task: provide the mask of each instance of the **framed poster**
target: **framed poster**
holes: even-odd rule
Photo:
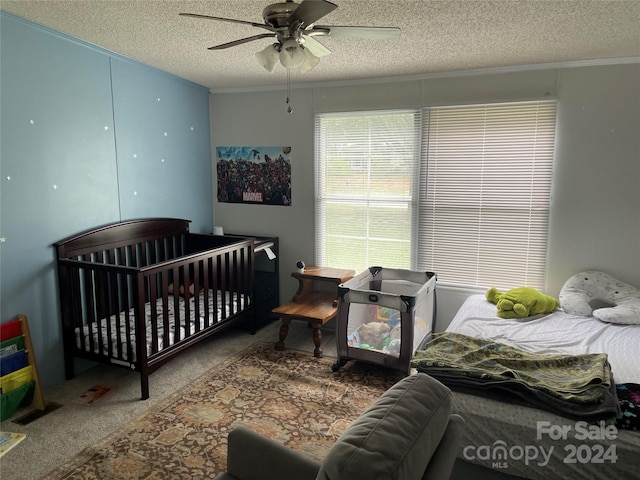
[[[291,147],[265,147],[231,146],[229,147],[216,147],[217,183],[217,197],[219,202],[276,205],[291,206]]]

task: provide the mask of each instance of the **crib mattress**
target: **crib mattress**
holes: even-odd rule
[[[209,317],[205,317],[205,292],[201,292],[199,296],[199,316],[196,318],[196,299],[192,296],[189,301],[190,318],[186,319],[186,301],[180,295],[177,305],[173,296],[168,296],[167,315],[169,330],[165,333],[164,318],[164,305],[161,297],[155,303],[155,309],[157,313],[157,342],[154,349],[153,341],[152,310],[153,304],[145,303],[146,335],[146,346],[148,355],[163,348],[165,335],[168,335],[168,346],[174,345],[176,339],[183,340],[187,332],[186,326],[188,322],[190,336],[196,331],[204,329],[206,324],[210,325],[219,322],[231,314],[231,303],[234,307],[234,312],[237,313],[237,301],[239,297],[241,311],[245,308],[246,300],[245,295],[225,293],[224,303],[222,297],[222,292],[209,290],[208,298],[209,308]],[[100,353],[112,357],[118,357],[118,341],[125,342],[127,338],[126,325],[126,315],[124,311],[107,319],[92,323],[91,328],[87,325],[75,329],[77,348],[82,349],[81,334],[85,339],[85,350],[90,351],[89,335],[91,331],[93,337],[94,353]],[[136,362],[136,337],[132,331],[131,340],[132,359],[128,359],[128,350],[125,344],[122,345],[122,361]],[[132,307],[128,313],[132,328],[135,332],[134,311]],[[102,352],[100,352],[99,335],[102,342]],[[180,320],[176,326],[176,316]],[[217,297],[217,310],[214,302]],[[118,321],[120,325],[118,336]],[[175,335],[177,329],[180,335]]]
[[[640,432],[617,430],[613,425],[603,424],[590,425],[531,407],[504,402],[466,393],[454,392],[454,401],[457,409],[466,422],[460,457],[464,460],[528,479],[548,479],[603,480],[613,478],[636,478],[640,467]],[[474,295],[467,299],[450,324],[447,331],[488,339],[532,352],[561,354],[608,353],[615,383],[640,383],[640,355],[637,347],[640,343],[640,326],[631,326],[608,324],[594,318],[569,315],[561,311],[524,319],[503,319],[496,316],[496,307],[485,300],[484,295]]]

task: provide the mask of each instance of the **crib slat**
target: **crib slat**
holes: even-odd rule
[[[155,277],[155,273],[150,276],[145,276],[146,282],[148,286],[148,302],[150,306],[150,317],[151,349],[152,354],[158,352],[158,328],[157,295],[157,291]],[[144,348],[146,348],[146,338],[139,335],[138,340],[140,342],[144,342]],[[144,312],[142,312],[143,317],[142,321],[146,321]]]
[[[200,270],[199,266],[200,262],[199,260],[193,262],[191,266],[193,269],[192,274],[193,288],[194,292],[193,296],[194,302],[194,308],[193,315],[195,327],[193,331],[198,332],[201,330],[201,326],[200,319],[202,314],[203,308],[201,304],[201,298],[204,296],[200,294]],[[208,327],[208,319],[205,319],[205,323],[204,328]],[[186,295],[185,298],[189,298]]]
[[[81,351],[87,351],[86,338],[84,334],[84,326],[89,321],[85,317],[85,313],[86,305],[83,301],[86,295],[87,285],[83,275],[87,274],[80,268],[74,268],[73,271],[74,282],[72,294],[75,296],[74,300],[74,319],[73,323],[74,333],[77,328],[80,342],[79,347]],[[89,331],[89,339],[91,336],[91,331]]]
[[[143,399],[148,398],[148,374],[149,376],[148,359],[146,345],[147,331],[145,317],[145,289],[147,281],[143,272],[139,272],[136,276],[136,287],[134,290],[134,311],[135,333],[136,365],[140,368],[141,374],[141,387]]]
[[[244,291],[246,295],[244,309],[249,308],[253,303],[253,287],[255,280],[255,268],[253,254],[253,246],[249,246],[246,251],[247,258],[247,262],[244,269],[242,273],[242,277],[245,283],[244,287]]]
[[[169,347],[169,334],[170,330],[169,321],[169,307],[168,303],[169,299],[168,292],[168,272],[160,272],[161,281],[162,305],[163,329],[165,333],[163,336],[163,348]],[[174,336],[175,341],[179,341],[179,334],[175,331]]]
[[[107,352],[110,356],[113,352],[110,348],[111,340],[111,323],[108,318],[110,317],[108,291],[109,285],[107,272],[103,270],[99,270],[95,272],[94,291],[96,310],[97,325],[98,347],[100,352]],[[106,263],[106,255],[105,251],[95,252],[95,259],[96,263]],[[106,340],[104,334],[102,334],[106,323]],[[105,346],[105,339],[106,341],[106,349]]]
[[[218,314],[218,304],[217,300],[218,296],[218,292],[220,291],[218,279],[217,274],[219,271],[219,255],[214,255],[209,258],[211,273],[211,279],[212,283],[211,287],[212,295],[211,301],[212,309],[212,315],[215,315],[216,322],[220,322],[220,317]]]
[[[122,360],[122,341],[120,311],[118,299],[117,272],[106,271],[107,292],[106,307],[107,311],[106,314],[108,330],[109,348],[110,353],[114,351],[113,347],[115,347],[115,357]],[[104,252],[104,263],[111,265],[116,265],[116,249],[111,249]],[[115,327],[116,345],[111,345],[113,335],[110,318],[115,318]]]
[[[247,288],[247,277],[249,273],[248,268],[250,262],[249,253],[247,249],[243,249],[241,252],[241,257],[242,259],[241,264],[237,272],[238,274],[238,281],[240,285],[239,293],[238,298],[238,311],[241,311],[244,307],[242,303],[242,298],[244,295],[244,300],[248,305],[250,301]]]
[[[219,299],[220,303],[219,307],[221,311],[221,320],[223,321],[227,319],[228,313],[226,308],[229,285],[229,274],[230,254],[227,250],[221,257],[220,268],[220,289],[221,295]]]
[[[124,320],[119,314],[118,335],[118,358],[124,361],[132,359],[131,343],[129,338],[130,326],[130,316],[129,312],[131,307],[128,298],[129,285],[128,284],[128,275],[118,272],[117,277],[115,291],[115,300],[117,307],[117,311],[124,313]],[[118,266],[127,265],[127,247],[119,247],[114,250],[114,264]],[[122,338],[122,321],[124,321],[124,336],[127,338]]]
[[[230,299],[229,298],[230,315],[234,315],[239,309],[239,275],[236,273],[239,272],[241,258],[240,257],[242,251],[234,250],[232,255],[233,257],[232,269],[229,273],[231,278]]]
[[[181,266],[181,285],[184,292],[182,299],[182,304],[184,307],[184,317],[185,339],[192,335],[191,321],[191,314],[190,303],[188,300],[189,296],[188,273],[189,269],[187,264],[187,266]]]
[[[131,321],[130,310],[131,306],[129,297],[130,287],[130,275],[120,273],[118,276],[119,280],[118,285],[119,291],[118,296],[120,311],[124,311],[124,326],[125,338],[120,340],[125,344],[119,351],[122,360],[132,362],[133,360],[133,356],[131,334]],[[123,349],[126,348],[126,353]]]
[[[102,352],[101,336],[99,334],[99,325],[93,323],[98,321],[96,317],[95,292],[95,284],[94,272],[85,270],[85,274],[84,278],[85,282],[85,289],[86,313],[87,317],[86,322],[88,323],[89,343],[90,352],[93,353],[96,351],[96,342],[94,338],[94,328],[98,330],[98,352]],[[93,261],[94,254],[90,254],[91,261]]]
[[[127,265],[135,267],[139,267],[140,266],[138,260],[138,248],[137,244],[131,244],[133,245],[129,245],[125,248],[127,248],[129,254],[129,258],[127,262]]]
[[[112,343],[113,336],[111,319],[112,313],[109,298],[109,281],[110,273],[106,271],[100,271],[96,273],[98,288],[96,294],[97,305],[99,305],[97,310],[98,324],[98,343],[101,352],[107,351],[109,356],[113,354]],[[103,331],[106,326],[106,339]]]
[[[211,294],[209,280],[209,259],[205,259],[201,261],[202,271],[201,276],[202,274],[203,283],[202,287],[203,291],[204,314],[205,318],[205,325],[207,328],[212,324],[216,322],[216,318],[211,316],[210,301]]]
[[[146,266],[151,265],[155,262],[155,243],[152,239],[143,243],[143,247],[146,253],[146,260],[144,265]]]
[[[143,267],[147,265],[148,265],[147,260],[147,258],[146,243],[140,243],[136,245],[138,250],[139,255],[138,260],[139,258],[139,265],[137,266]]]
[[[180,271],[177,266],[171,269],[172,274],[173,292],[173,305],[174,321],[175,329],[174,327],[175,342],[180,342],[182,334],[181,333],[181,313],[179,308],[176,307],[179,305],[179,283]]]

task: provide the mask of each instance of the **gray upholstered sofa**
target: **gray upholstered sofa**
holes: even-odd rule
[[[426,374],[419,373],[404,378],[394,385],[344,431],[321,463],[244,427],[237,427],[228,436],[228,471],[217,476],[215,480],[262,480],[266,479],[291,480],[349,480],[353,479],[372,480],[444,480],[449,479],[460,443],[464,421],[452,412],[452,399],[450,389]]]

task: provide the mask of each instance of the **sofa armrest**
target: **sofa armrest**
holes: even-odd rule
[[[238,480],[262,480],[266,479],[291,480],[314,480],[320,468],[320,463],[313,459],[273,440],[263,436],[243,426],[238,426],[229,433],[228,440],[227,471],[228,475]]]
[[[458,452],[459,452],[465,422],[462,417],[456,414],[451,414],[448,426],[432,458],[428,465],[422,480],[450,478]]]

